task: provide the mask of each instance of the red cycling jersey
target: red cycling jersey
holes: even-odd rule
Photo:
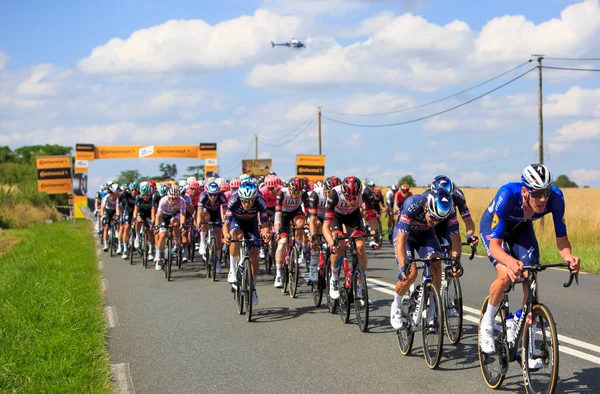
[[[401,190],[398,190],[395,195],[394,201],[399,205],[402,205],[406,199],[407,199],[413,195],[412,192],[409,191],[407,194],[403,194]]]
[[[261,193],[266,203],[267,208],[270,209],[275,209],[277,196],[279,192],[280,188],[274,188],[272,193],[270,192],[268,187],[265,184],[260,190]]]

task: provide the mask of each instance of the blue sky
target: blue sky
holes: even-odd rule
[[[420,109],[386,115],[358,116],[337,115],[327,110],[357,114],[389,112],[428,103],[480,83],[530,59],[533,52],[552,57],[600,58],[600,3],[596,0],[579,2],[555,0],[524,2],[342,0],[284,0],[203,2],[183,1],[123,1],[97,2],[15,2],[2,5],[0,15],[0,144],[13,148],[35,143],[118,145],[160,145],[217,142],[220,171],[230,178],[240,174],[240,159],[254,157],[253,134],[259,135],[259,156],[273,158],[275,171],[286,178],[294,174],[296,154],[317,154],[317,127],[313,115],[319,105],[326,117],[356,124],[388,124],[429,116],[487,92],[534,66],[534,62],[490,83],[450,99]],[[517,179],[523,166],[537,161],[537,69],[528,75],[478,101],[442,115],[402,126],[375,128],[342,125],[323,118],[323,152],[327,157],[326,173],[342,176],[353,174],[386,185],[409,173],[422,185],[439,173],[445,173],[462,186],[495,186]],[[596,156],[600,139],[600,73],[544,70],[545,161],[556,175],[565,173],[582,185],[600,187],[600,166]],[[90,162],[91,188],[118,175],[121,170],[138,168],[145,175],[157,174],[160,160],[110,160]],[[268,40],[287,41],[294,36],[308,44],[302,51],[271,47]],[[600,61],[543,61],[546,66],[600,68]],[[199,164],[193,160],[167,160],[177,164],[181,174],[186,166]],[[305,121],[308,126],[289,144],[273,147],[290,139]]]

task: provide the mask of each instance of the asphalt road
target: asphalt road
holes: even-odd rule
[[[308,286],[303,285],[297,300],[274,288],[271,276],[261,275],[257,286],[260,301],[254,312],[254,322],[247,323],[243,314],[239,316],[224,272],[217,283],[207,279],[201,263],[196,261],[174,270],[171,283],[152,268],[144,269],[138,259],[133,266],[119,258],[111,258],[105,253],[100,254],[108,325],[108,344],[116,387],[123,392],[150,393],[222,393],[226,392],[267,393],[315,393],[394,392],[479,393],[488,391],[480,372],[477,351],[476,315],[496,273],[486,258],[464,259],[465,272],[462,281],[466,313],[463,337],[456,347],[446,341],[439,369],[431,370],[426,367],[421,348],[421,335],[417,332],[411,356],[402,356],[398,350],[395,333],[388,321],[396,272],[391,246],[387,244],[382,251],[369,251],[370,297],[373,301],[369,333],[360,332],[352,314],[350,324],[343,324],[339,316],[329,314],[325,306],[315,309]],[[540,275],[541,300],[549,306],[557,323],[561,347],[558,392],[600,393],[600,334],[596,328],[600,315],[597,307],[600,303],[600,276],[580,275],[580,285],[565,289],[561,285],[569,277],[565,271],[547,270]],[[513,392],[524,392],[520,366],[513,362],[501,389]],[[522,297],[519,289],[511,297],[516,302]]]

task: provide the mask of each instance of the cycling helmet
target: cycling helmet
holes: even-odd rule
[[[109,187],[113,185],[114,183],[114,181],[110,180],[111,181],[107,181],[107,186],[109,186]]]
[[[129,183],[126,182],[122,184],[122,189],[127,190],[129,189]]]
[[[522,173],[521,180],[524,186],[529,189],[545,189],[550,187],[552,182],[552,176],[550,171],[545,165],[541,164],[531,164],[524,169]]]
[[[366,186],[370,188],[370,189],[374,189],[375,187],[375,183],[372,181],[367,181]]]
[[[405,183],[406,184],[402,184],[400,190],[404,193],[408,193],[410,191],[410,187],[409,185]]]
[[[188,177],[187,180],[188,184],[193,181],[197,181],[196,177],[192,176]]]
[[[185,180],[180,180],[178,183],[178,185],[182,188],[183,188],[187,185],[187,181]]]
[[[107,187],[107,185],[105,184],[101,184],[99,190],[102,191],[106,189]]]
[[[230,184],[228,180],[224,179],[222,183],[220,185],[220,190],[224,192],[229,191],[230,189]]]
[[[144,185],[140,186],[140,193],[143,195],[147,195],[151,193],[151,187],[147,185]]]
[[[342,182],[342,186],[341,190],[345,196],[359,196],[363,189],[363,186],[359,178],[352,176],[345,178]]]
[[[393,192],[397,192],[398,190],[398,186],[397,184],[393,184],[391,187],[391,189]]]
[[[248,200],[255,199],[258,193],[258,189],[256,185],[252,182],[247,181],[243,182],[242,182],[238,190],[238,194],[241,200]]]
[[[264,176],[259,176],[258,181],[259,184],[264,182],[265,178]]]
[[[175,184],[170,187],[168,194],[169,198],[175,198],[180,196],[180,192],[181,188],[180,189],[179,185]]]
[[[452,194],[454,190],[454,186],[453,183],[447,176],[443,175],[437,175],[433,180],[431,186],[431,190],[434,190],[440,187],[445,189],[450,194]]]
[[[134,181],[129,184],[129,188],[132,190],[135,190],[139,188],[139,183]]]
[[[210,183],[206,185],[205,190],[209,195],[213,195],[217,194],[220,190],[219,185],[215,182],[210,182]]]
[[[187,184],[186,186],[180,188],[180,196],[184,197],[186,195],[188,187],[187,188]]]
[[[282,181],[282,186],[284,187],[288,187],[288,182],[286,181]]]
[[[316,182],[313,186],[312,192],[313,191],[319,194],[321,192],[325,189],[325,188],[324,184],[320,182]]]
[[[240,188],[241,180],[237,178],[234,179],[232,179],[230,183],[230,188],[233,190]]]
[[[169,191],[170,187],[169,186],[164,184],[160,184],[158,188],[158,191],[161,197],[163,197],[167,195]]]
[[[220,186],[223,181],[223,178],[219,178],[221,177],[217,178],[216,177],[215,182]]]
[[[148,185],[153,188],[157,188],[155,187],[157,186],[155,181],[154,180],[150,180],[149,182],[148,180]]]
[[[380,188],[375,188],[375,195],[380,196],[382,195],[382,192]]]
[[[265,183],[267,187],[272,188],[273,188],[277,187],[279,182],[277,177],[273,175],[268,175],[265,179]]]
[[[328,191],[341,184],[341,179],[335,176],[330,176],[332,177],[329,177],[325,180],[324,185],[325,189],[328,190]]]
[[[200,188],[203,188],[204,187],[206,183],[204,179],[203,181],[202,179],[198,181],[199,183]]]
[[[301,191],[304,187],[303,183],[301,179],[297,177],[292,177],[288,182],[288,188],[290,192],[294,192],[296,193]]]
[[[244,174],[241,174],[239,178],[242,182],[246,180],[251,178],[248,174],[242,173]]]
[[[216,178],[211,176],[211,177],[206,178],[206,183],[214,182]]]
[[[272,175],[276,176],[277,174],[273,171],[269,171],[267,175],[268,177],[268,175]]]
[[[199,187],[199,182],[195,180],[193,180],[187,183],[189,184],[187,185],[189,188],[190,189],[198,189]]]
[[[112,193],[116,193],[116,192],[120,191],[119,185],[114,183],[112,183],[109,188]]]
[[[451,195],[446,189],[442,187],[437,188],[432,190],[430,194],[427,197],[427,201],[428,211],[432,218],[436,220],[441,220],[445,219],[449,216],[452,211],[453,203]]]

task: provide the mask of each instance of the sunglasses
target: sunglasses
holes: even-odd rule
[[[546,198],[550,196],[552,192],[551,188],[545,188],[547,189],[534,190],[530,190],[529,192],[532,198],[538,199],[542,197],[546,197]]]
[[[256,199],[247,199],[245,200],[241,200],[241,203],[244,204],[253,204],[255,200]]]

